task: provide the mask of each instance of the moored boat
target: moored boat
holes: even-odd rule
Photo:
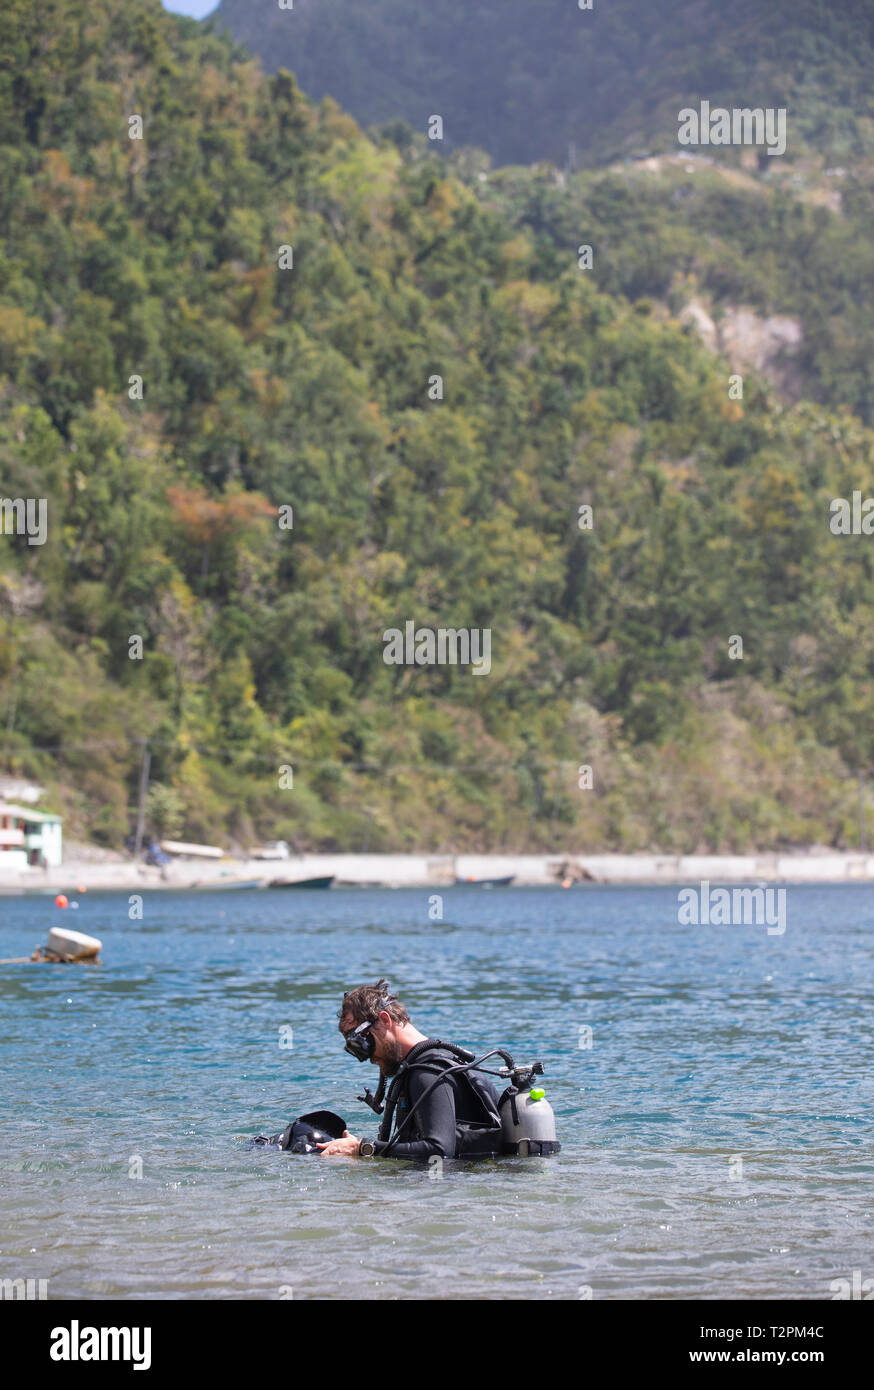
[[[489,888],[509,886],[513,882],[515,875],[493,878],[456,877],[455,882],[455,886],[475,886],[485,888]]]
[[[329,876],[315,877],[304,879],[291,880],[285,879],[273,879],[267,886],[271,888],[329,889],[334,881],[334,874]]]
[[[264,886],[264,880],[260,878],[245,880],[224,880],[210,881],[198,880],[187,886],[198,891],[254,889],[258,889]]]

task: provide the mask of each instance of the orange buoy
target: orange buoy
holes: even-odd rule
[[[66,909],[69,906],[67,897],[63,894],[58,894],[55,900],[55,906],[62,909]]]

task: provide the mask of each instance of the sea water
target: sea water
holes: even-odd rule
[[[58,911],[50,898],[0,899],[0,957],[25,955],[61,923],[103,938],[100,966],[12,965],[0,967],[0,1279],[30,1279],[51,1298],[388,1299],[834,1298],[841,1279],[856,1287],[874,1275],[872,1016],[874,887],[788,886],[787,931],[777,936],[756,925],[680,925],[677,888],[445,889],[438,921],[430,890],[146,892],[141,920],[130,920],[128,894],[81,895],[79,910]],[[375,1135],[377,1118],[356,1098],[377,1073],[344,1053],[336,1019],[343,990],[385,974],[423,1032],[478,1049],[502,1045],[520,1061],[541,1060],[563,1147],[558,1157],[422,1166],[406,1162],[294,1156],[246,1147],[246,1140],[315,1107],[337,1109],[355,1135]]]

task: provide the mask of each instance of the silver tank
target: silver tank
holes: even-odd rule
[[[540,1156],[544,1154],[560,1152],[560,1144],[556,1137],[555,1115],[541,1087],[531,1087],[513,1094],[507,1093],[502,1097],[500,1108],[505,1152],[522,1156]]]

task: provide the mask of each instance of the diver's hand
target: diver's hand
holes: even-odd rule
[[[332,1140],[324,1144],[317,1144],[321,1156],[344,1155],[353,1155],[357,1157],[361,1140],[350,1134],[348,1130],[344,1130],[342,1138]]]

